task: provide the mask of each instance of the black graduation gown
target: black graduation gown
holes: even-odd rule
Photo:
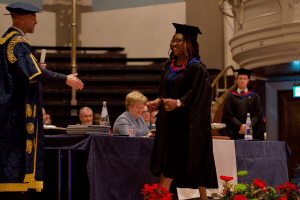
[[[211,123],[211,107],[212,89],[208,73],[203,63],[193,63],[187,65],[184,70],[179,72],[176,79],[172,95],[172,99],[179,99],[185,106],[167,112],[162,104],[160,107],[157,119],[157,126],[155,140],[151,158],[150,169],[154,175],[159,176],[162,172],[165,177],[173,178],[176,183],[174,186],[183,187],[197,188],[197,186],[201,186],[209,188],[218,188],[212,144]],[[167,82],[167,77],[170,72],[169,63],[167,63],[163,72],[159,89],[159,98],[167,98],[168,89]]]
[[[255,93],[251,91],[242,94],[238,94],[237,91],[233,91],[232,93],[227,96],[223,110],[222,123],[226,123],[226,128],[222,129],[221,135],[228,136],[232,139],[244,139],[244,135],[238,133],[240,129],[241,125],[246,123],[247,113],[250,113],[250,115],[253,131],[253,139],[258,139],[263,140],[263,136],[264,132],[263,128],[260,127],[264,125],[264,122],[262,116],[262,108],[259,96]]]
[[[44,140],[42,110],[42,94],[40,81],[52,84],[66,84],[66,76],[41,68],[33,54],[32,49],[27,39],[21,35],[18,31],[13,28],[9,28],[0,40],[0,191],[24,191],[24,188],[43,189],[43,174]]]

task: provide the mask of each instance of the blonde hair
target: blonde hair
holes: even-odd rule
[[[133,91],[131,92],[126,95],[125,104],[126,109],[128,112],[128,108],[133,106],[138,102],[142,102],[146,104],[148,101],[147,97],[144,96],[141,92],[137,91]]]

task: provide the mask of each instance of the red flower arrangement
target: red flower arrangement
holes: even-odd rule
[[[299,191],[296,185],[292,183],[288,182],[282,184],[275,189],[270,186],[267,187],[265,182],[256,178],[253,181],[253,183],[249,182],[245,183],[241,183],[234,186],[229,181],[233,179],[232,177],[220,176],[220,177],[223,181],[223,185],[224,189],[222,193],[222,199],[225,200],[245,200],[250,199],[277,200],[297,200],[300,195]],[[245,172],[247,171],[242,171],[237,174],[240,176],[243,176],[249,174],[247,173],[241,173],[241,172]],[[276,191],[279,191],[280,196],[276,195]]]
[[[169,193],[166,188],[162,187],[158,182],[157,184],[154,184],[151,186],[147,184],[144,185],[145,189],[142,189],[142,193],[144,196],[144,200],[172,200],[172,197],[170,197],[174,194]]]
[[[279,191],[279,194],[283,195],[285,195],[281,197],[280,200],[292,199],[296,199],[300,196],[299,193],[299,192],[296,185],[292,183],[289,182],[283,183],[274,190]]]
[[[221,176],[220,175],[221,180],[228,181],[233,180],[233,177]]]
[[[233,200],[247,200],[247,198],[243,195],[236,195]]]
[[[224,189],[222,195],[223,195],[222,199],[225,200],[240,200],[255,199],[272,200],[277,198],[274,196],[276,192],[272,187],[266,187],[266,182],[263,181],[256,178],[253,181],[253,183],[248,182],[244,184],[242,183],[234,186],[226,180],[231,180],[234,178],[230,177],[222,176],[220,178],[224,181],[223,185]],[[247,174],[248,173],[238,173],[239,176],[243,176]]]
[[[254,185],[259,188],[264,188],[266,186],[266,182],[260,180],[256,178],[254,180]]]

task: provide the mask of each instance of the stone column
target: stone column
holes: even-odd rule
[[[58,46],[67,46],[71,47],[72,39],[72,30],[71,26],[72,20],[72,0],[44,0],[43,9],[45,11],[53,12],[56,13],[56,38],[57,40],[55,45]],[[80,41],[81,35],[82,26],[81,21],[81,14],[87,12],[91,12],[93,11],[92,0],[76,0],[76,20],[77,28],[76,26],[77,34],[77,39],[76,43],[80,48],[81,44],[81,39]]]
[[[199,49],[201,60],[208,68],[221,69],[221,71],[224,67],[224,51],[223,16],[219,9],[219,4],[220,0],[185,0],[186,4],[186,23],[189,25],[198,26],[203,34],[198,36]]]

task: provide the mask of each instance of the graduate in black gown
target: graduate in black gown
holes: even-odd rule
[[[44,68],[45,64],[41,67],[34,55],[29,42],[26,37],[26,33],[34,33],[34,27],[37,23],[36,17],[36,13],[42,10],[30,4],[20,2],[8,5],[6,8],[10,13],[14,25],[8,29],[0,39],[0,192],[0,199],[13,199],[2,196],[9,192],[15,192],[26,191],[31,188],[40,191],[43,187],[43,158],[44,142],[43,123],[41,82],[54,85],[61,84],[67,84],[76,89],[83,89],[83,83],[77,78],[77,74],[65,75],[53,72]]]
[[[250,113],[251,120],[253,132],[253,139],[258,139],[263,140],[264,129],[260,127],[264,126],[264,123],[262,115],[262,108],[259,96],[254,91],[248,90],[247,86],[249,82],[251,71],[246,69],[242,69],[236,70],[238,74],[237,80],[238,86],[237,90],[229,94],[225,102],[223,110],[222,123],[226,123],[226,128],[221,130],[221,135],[228,136],[234,140],[239,139],[243,139],[246,131],[245,125],[247,116],[247,113]]]
[[[200,59],[199,52],[199,46],[197,42],[197,35],[201,33],[198,27],[172,23],[176,27],[176,32],[171,41],[170,48],[170,59],[166,62],[161,79],[157,99],[148,103],[150,110],[158,107],[157,123],[155,139],[151,158],[150,169],[153,174],[160,177],[160,184],[169,190],[171,183],[178,187],[195,188],[199,189],[201,199],[207,199],[206,188],[218,188],[214,158],[213,153],[211,127],[211,107],[212,89],[207,69]]]

